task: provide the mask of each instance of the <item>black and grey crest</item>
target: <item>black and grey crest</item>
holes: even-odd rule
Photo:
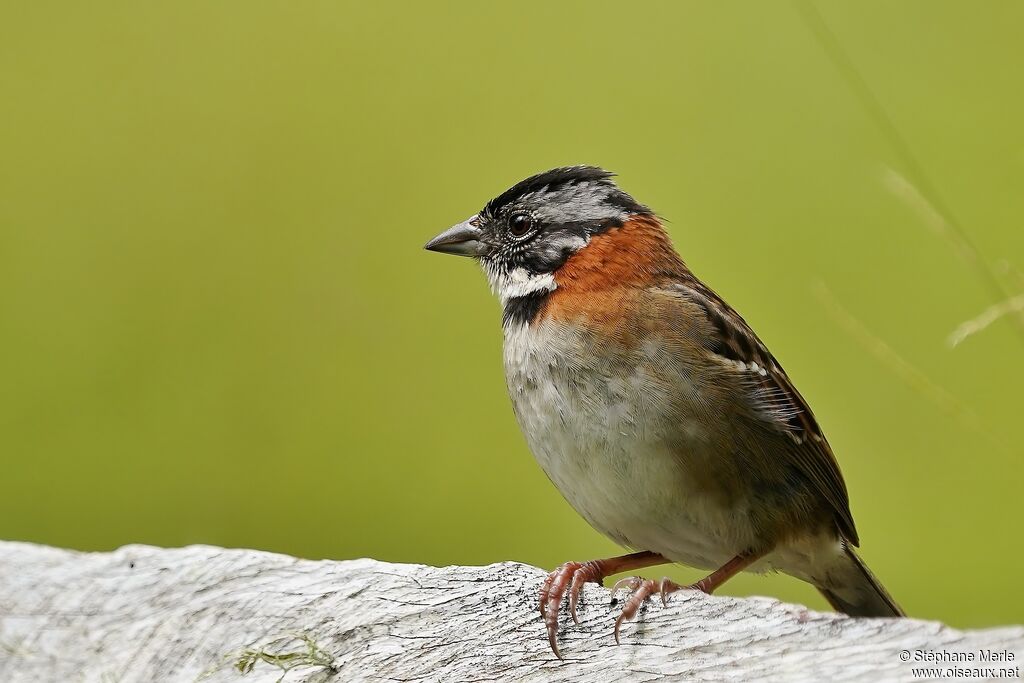
[[[481,213],[482,216],[494,216],[515,202],[546,195],[551,202],[562,203],[575,200],[577,204],[593,204],[589,209],[594,212],[600,205],[627,213],[651,214],[650,210],[617,187],[612,180],[615,174],[598,167],[579,165],[557,168],[526,178],[488,202]]]
[[[631,215],[652,213],[615,185],[612,173],[593,166],[572,166],[553,169],[523,180],[487,203],[476,219],[490,252],[482,258],[486,267],[511,271],[520,267],[531,275],[553,273],[576,251],[585,246],[591,237],[613,227],[621,226]]]

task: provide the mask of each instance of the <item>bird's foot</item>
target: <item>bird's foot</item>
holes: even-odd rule
[[[549,643],[555,655],[561,659],[557,644],[558,615],[561,603],[568,590],[569,596],[570,615],[576,624],[580,623],[577,613],[577,605],[583,585],[587,582],[601,583],[605,577],[599,561],[575,562],[570,561],[565,563],[549,574],[541,589],[540,596],[540,610],[546,626]]]
[[[568,591],[570,614],[574,622],[579,625],[577,607],[584,583],[590,582],[600,583],[608,576],[618,573],[664,563],[666,559],[655,553],[646,551],[614,558],[581,562],[566,562],[548,575],[542,586],[540,593],[540,611],[546,627],[549,643],[555,655],[561,658],[557,644],[558,614],[563,599]]]
[[[667,606],[668,597],[671,593],[681,590],[700,590],[707,593],[705,588],[700,583],[684,586],[665,578],[659,580],[643,579],[639,577],[627,577],[617,582],[612,589],[612,596],[624,587],[629,592],[614,626],[614,635],[617,645],[620,641],[620,630],[623,623],[634,618],[647,599],[656,594],[660,595],[663,605]]]
[[[660,581],[646,580],[639,577],[628,577],[617,582],[612,589],[613,596],[621,588],[628,588],[629,595],[615,624],[614,633],[616,643],[619,643],[619,634],[622,623],[632,619],[648,598],[656,593],[660,594],[663,605],[667,605],[668,595],[679,590],[696,590],[710,595],[720,586],[740,571],[748,567],[761,557],[761,553],[746,552],[737,555],[720,568],[693,584],[684,586],[675,583],[664,577]]]

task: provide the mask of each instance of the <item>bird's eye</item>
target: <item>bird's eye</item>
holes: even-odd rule
[[[523,237],[533,228],[533,219],[528,213],[520,212],[512,215],[509,220],[509,231],[513,237]]]

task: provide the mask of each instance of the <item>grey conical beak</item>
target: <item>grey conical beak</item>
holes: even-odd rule
[[[487,253],[486,246],[480,241],[481,231],[474,223],[478,218],[475,216],[452,227],[438,235],[428,242],[424,248],[431,251],[473,257],[480,257]]]

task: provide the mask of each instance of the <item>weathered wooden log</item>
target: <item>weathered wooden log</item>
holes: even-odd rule
[[[1024,628],[1018,626],[963,632],[932,621],[854,619],[763,598],[740,599],[677,593],[666,608],[656,602],[625,628],[621,647],[611,637],[616,609],[606,588],[587,586],[580,625],[565,625],[560,636],[564,662],[549,651],[536,602],[544,571],[523,564],[504,563],[481,567],[431,567],[369,561],[309,561],[271,553],[197,546],[173,550],[131,545],[110,553],[81,553],[28,544],[0,542],[0,681],[140,681],[337,681],[378,680],[417,681],[650,681],[664,678],[709,681],[855,681],[920,680],[922,669],[1018,671],[1024,650]]]

